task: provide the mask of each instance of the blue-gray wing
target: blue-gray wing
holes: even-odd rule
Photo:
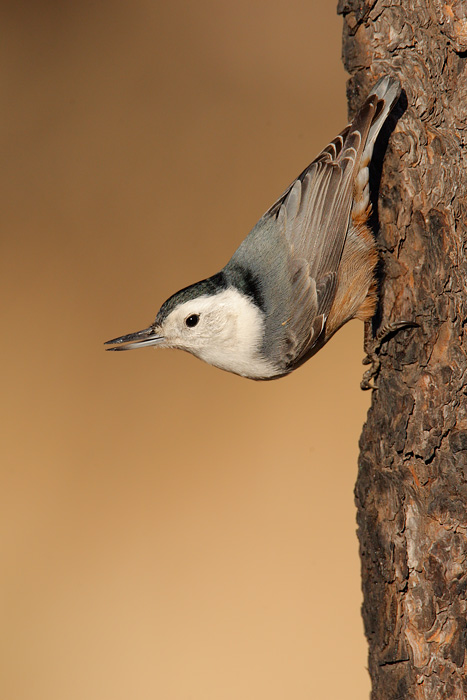
[[[348,230],[356,181],[361,167],[367,167],[377,135],[399,93],[398,81],[384,77],[376,86],[350,125],[330,143],[264,215],[263,220],[272,220],[286,242],[290,285],[291,307],[283,324],[284,341],[274,360],[288,366],[294,364],[318,342],[335,297],[339,266]],[[265,323],[274,324],[275,319],[268,319]],[[275,331],[271,326],[269,336]]]

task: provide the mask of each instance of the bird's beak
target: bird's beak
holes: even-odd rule
[[[154,327],[149,327],[149,328],[113,339],[106,342],[105,345],[114,345],[115,347],[105,348],[109,351],[121,351],[133,349],[141,347],[154,346],[164,342],[164,337],[158,335]]]

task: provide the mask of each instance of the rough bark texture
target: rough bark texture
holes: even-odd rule
[[[381,303],[372,331],[391,321],[416,320],[421,327],[402,331],[384,343],[380,352],[381,369],[362,436],[356,496],[364,594],[363,615],[369,646],[369,664],[374,700],[418,698],[455,700],[467,697],[466,647],[467,595],[467,366],[466,343],[467,303],[467,2],[432,0],[341,0],[338,11],[344,15],[344,62],[350,74],[349,99],[352,114],[374,80],[384,73],[399,74],[405,94],[401,98],[398,122],[390,135],[379,185],[377,238],[381,252]]]

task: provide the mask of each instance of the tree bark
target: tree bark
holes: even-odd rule
[[[378,77],[387,73],[399,75],[404,90],[398,122],[390,135],[381,173],[375,172],[378,201],[374,216],[381,255],[380,307],[371,329],[373,335],[388,322],[416,321],[420,327],[400,331],[386,341],[380,351],[381,367],[360,444],[359,474],[355,490],[362,570],[364,626],[369,645],[369,662],[373,700],[404,698],[456,700],[467,697],[467,676],[465,663],[467,592],[467,402],[466,398],[467,246],[467,2],[434,0],[340,0],[338,10],[344,17],[343,56],[350,77],[348,95],[352,114]]]

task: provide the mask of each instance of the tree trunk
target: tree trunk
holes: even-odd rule
[[[373,334],[389,322],[416,321],[420,326],[393,334],[380,349],[381,366],[368,418],[362,434],[356,496],[364,598],[363,616],[368,645],[373,700],[418,698],[455,700],[467,697],[467,676],[465,664],[467,591],[467,402],[466,398],[467,244],[467,2],[452,0],[340,0],[338,11],[344,15],[343,53],[345,66],[351,75],[348,94],[352,114],[377,78],[386,73],[400,75],[403,91],[399,121],[390,135],[379,184],[376,234],[381,253],[381,283],[380,308],[371,330]]]

